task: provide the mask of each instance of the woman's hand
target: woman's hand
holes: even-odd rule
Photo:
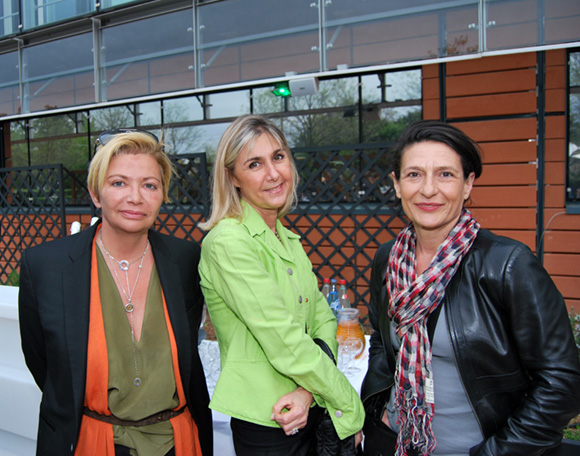
[[[313,400],[313,395],[302,387],[298,387],[297,389],[281,397],[274,405],[271,419],[277,422],[288,436],[296,433],[296,429],[301,429],[305,427],[307,422],[309,410]]]
[[[388,416],[387,410],[385,409],[383,414],[382,417],[382,421],[387,427],[391,428]]]
[[[361,430],[355,434],[355,448],[359,446],[361,443],[363,439],[363,431]]]

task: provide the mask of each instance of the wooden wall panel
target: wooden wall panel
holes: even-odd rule
[[[545,142],[545,158],[546,162],[559,161],[565,161],[566,157],[566,147],[565,138],[555,138],[551,139],[547,139]]]
[[[580,231],[562,231],[548,230],[544,232],[544,247],[546,252],[571,253],[580,253]]]
[[[565,187],[562,183],[562,185],[551,185],[545,186],[544,206],[547,208],[554,208],[552,207],[560,208],[564,207],[565,203]]]
[[[487,186],[494,185],[535,185],[537,180],[537,171],[535,163],[514,164],[510,162],[505,164],[485,164],[481,177],[476,181],[477,185]]]
[[[481,208],[486,207],[536,207],[536,186],[499,186],[483,187],[475,186],[471,194],[471,199],[474,205]]]
[[[479,208],[474,206],[469,208],[484,228],[492,230],[529,230],[535,233],[536,215],[536,208]]]
[[[544,255],[544,265],[548,272],[553,275],[572,276],[580,277],[580,254],[564,253],[565,254],[555,253],[549,253]]]
[[[481,142],[480,145],[482,151],[485,168],[489,164],[500,163],[535,163],[537,156],[536,142],[527,140],[515,140],[517,141],[495,142]]]
[[[447,112],[449,117],[453,119],[492,116],[498,116],[520,114],[525,114],[536,111],[536,103],[537,97],[535,92],[518,92],[514,93],[486,95],[484,96],[473,96],[447,99]]]
[[[578,296],[580,296],[580,281],[577,277],[559,276],[551,275],[557,287],[565,299],[577,299]]]
[[[524,140],[525,141],[536,141],[537,133],[537,123],[535,119],[531,118],[510,118],[498,120],[494,119],[476,120],[465,122],[451,122],[463,131],[476,141],[480,143],[491,142]]]
[[[486,73],[465,74],[446,78],[446,92],[448,97],[455,97],[494,94],[528,91],[535,91],[536,85],[536,74],[535,67],[530,68]]]

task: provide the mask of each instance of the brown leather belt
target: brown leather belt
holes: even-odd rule
[[[106,423],[123,426],[144,426],[162,422],[169,420],[181,414],[185,410],[185,406],[177,410],[166,410],[137,421],[133,421],[120,419],[112,415],[104,415],[89,409],[86,406],[83,413],[87,416]]]

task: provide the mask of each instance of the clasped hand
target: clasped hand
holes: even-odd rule
[[[307,423],[309,410],[313,401],[313,395],[302,387],[298,387],[297,389],[281,397],[273,406],[271,419],[277,422],[284,431],[287,436],[293,435],[293,429],[303,429]]]

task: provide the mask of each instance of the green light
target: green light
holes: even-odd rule
[[[287,97],[291,95],[291,90],[290,92],[289,86],[287,82],[280,82],[282,83],[277,83],[272,91],[272,93],[276,96],[283,97]]]

